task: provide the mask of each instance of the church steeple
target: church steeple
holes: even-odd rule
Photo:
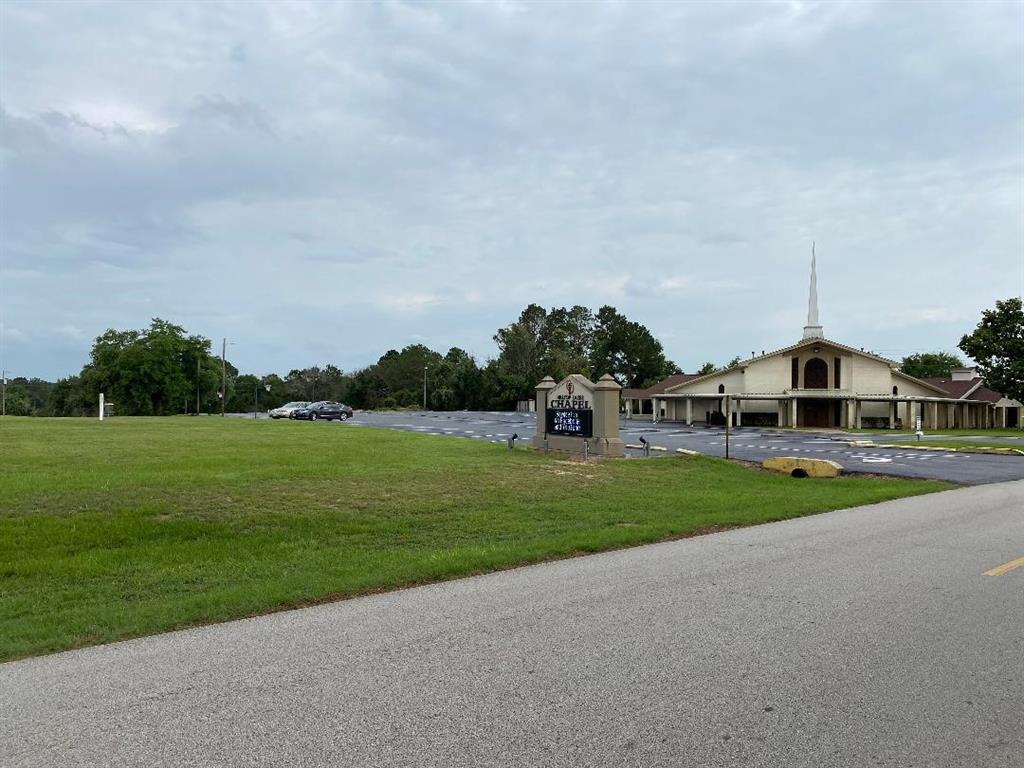
[[[803,330],[803,338],[823,338],[823,329],[819,322],[817,288],[815,243],[812,240],[812,257],[810,277],[810,282],[807,323]]]

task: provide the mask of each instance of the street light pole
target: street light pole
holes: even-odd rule
[[[428,366],[424,366],[423,385],[423,408],[426,412],[427,408],[427,374]]]
[[[2,411],[0,411],[0,415],[6,416],[6,387],[7,381],[6,370],[2,370],[0,373],[0,378],[2,378]]]
[[[226,399],[226,336],[222,340],[222,377],[221,400],[222,417],[225,417]]]

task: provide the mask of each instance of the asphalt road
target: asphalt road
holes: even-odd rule
[[[834,766],[1020,767],[1024,741],[1024,567],[994,577],[983,573],[1024,555],[1024,482],[983,486],[538,566],[9,664],[0,665],[0,766],[473,766],[776,766],[819,768]]]
[[[741,428],[732,431],[729,454],[734,458],[759,462],[772,456],[788,455],[835,460],[848,472],[892,475],[943,480],[968,485],[1024,479],[1024,456],[924,451],[851,446],[849,441],[869,436]],[[502,443],[516,433],[524,444],[532,439],[536,426],[536,415],[502,412],[358,412],[354,420],[342,426],[371,426]],[[621,435],[628,444],[638,445],[641,435],[652,445],[665,448],[665,452],[653,451],[652,457],[672,455],[679,447],[712,456],[725,456],[725,434],[722,428],[687,427],[677,423],[653,423],[639,420],[621,422]],[[629,449],[628,455],[642,457],[641,450]]]

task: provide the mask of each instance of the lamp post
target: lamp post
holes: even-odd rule
[[[427,409],[427,376],[428,366],[425,365],[423,369],[423,408],[425,412]]]
[[[225,416],[226,400],[226,336],[222,340],[222,376],[221,399],[222,418]]]

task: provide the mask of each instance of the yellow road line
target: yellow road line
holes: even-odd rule
[[[1000,576],[1005,574],[1018,568],[1024,567],[1024,557],[1022,557],[991,569],[983,573],[983,575],[990,576]]]

